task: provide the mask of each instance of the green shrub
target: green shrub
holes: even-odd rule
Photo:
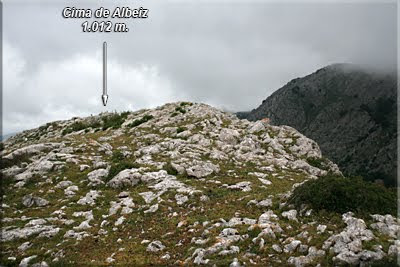
[[[179,106],[175,108],[175,111],[180,112],[183,114],[187,113],[186,112],[186,110],[180,106]]]
[[[163,169],[170,175],[175,175],[175,177],[178,173],[176,169],[174,168],[170,162],[168,162],[164,165]]]
[[[70,126],[66,128],[62,131],[62,135],[65,135],[70,133],[79,131],[87,128],[88,126],[88,125],[82,122],[75,122],[70,125]]]
[[[123,112],[120,114],[116,113],[102,118],[103,122],[103,128],[101,129],[105,130],[109,128],[116,129],[120,128],[121,126],[124,122],[129,114],[129,112]]]
[[[39,127],[39,131],[43,131],[47,130],[47,129],[49,126],[49,124],[47,124]]]
[[[187,130],[187,128],[185,127],[178,127],[177,129],[177,133],[180,133]]]
[[[91,122],[88,126],[89,127],[94,129],[96,128],[100,128],[102,124],[101,123],[101,122],[96,120],[96,121]]]
[[[380,260],[374,261],[366,265],[366,266],[371,267],[398,267],[397,258],[393,256],[391,257],[387,257]]]
[[[298,209],[303,203],[316,211],[324,210],[341,213],[351,211],[363,216],[367,216],[374,213],[385,214],[396,214],[396,193],[380,185],[364,181],[361,177],[355,177],[349,178],[332,175],[328,175],[315,180],[310,180],[295,189],[288,201],[289,204],[294,204]]]
[[[15,165],[19,166],[24,162],[29,163],[31,162],[30,157],[28,154],[22,154],[17,156],[16,156],[12,159],[1,158],[0,161],[0,169],[3,169],[11,167]]]
[[[152,119],[154,117],[151,115],[145,115],[145,117],[144,115],[142,119],[146,121],[146,122]]]
[[[181,107],[188,106],[192,106],[193,104],[194,103],[186,102],[181,102],[180,105]]]
[[[112,155],[111,158],[111,165],[108,176],[106,178],[106,183],[110,180],[120,172],[126,169],[138,168],[140,167],[138,164],[131,162],[125,158],[125,157],[121,151],[117,150],[115,150]]]
[[[323,158],[324,157],[319,158],[313,157],[309,157],[311,158],[307,158],[307,162],[312,166],[323,170],[327,170],[327,159]]]
[[[89,132],[89,129],[87,128],[97,128],[101,126],[101,124],[99,121],[95,121],[88,123],[83,122],[79,121],[81,122],[76,122],[72,123],[69,127],[65,128],[62,132],[62,135],[65,135],[74,132],[80,131],[85,129],[85,132]]]
[[[108,176],[106,178],[106,182],[110,181],[110,180],[120,172],[126,169],[139,168],[139,166],[135,163],[129,162],[124,160],[124,161],[119,162],[117,163],[113,163],[110,168]]]
[[[129,125],[127,126],[132,128],[140,125],[154,118],[153,117],[152,115],[145,115],[140,119],[138,119],[129,124]]]
[[[114,150],[112,155],[111,160],[113,163],[118,163],[124,160],[125,158],[122,152],[118,150]]]

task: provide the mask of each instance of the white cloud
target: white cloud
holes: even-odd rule
[[[102,67],[101,50],[91,54],[78,54],[62,61],[42,63],[27,75],[26,70],[27,63],[19,51],[5,41],[4,50],[4,84],[3,88],[4,104],[3,129],[5,133],[14,132],[35,127],[50,121],[70,118],[74,116],[85,116],[105,111],[118,111],[152,107],[184,98],[173,93],[174,84],[160,73],[157,66],[144,65],[130,66],[113,61],[109,61],[108,68],[108,93],[110,97],[107,107],[103,107],[101,102],[102,84]]]

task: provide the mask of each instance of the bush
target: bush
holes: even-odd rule
[[[380,185],[364,181],[361,177],[348,178],[339,176],[329,175],[318,179],[308,181],[295,189],[288,201],[289,204],[294,204],[298,209],[303,203],[316,211],[324,210],[333,212],[344,213],[350,211],[354,212],[362,216],[367,216],[374,213],[395,215],[397,210],[396,201],[396,193]]]
[[[38,129],[39,131],[43,131],[47,130],[47,129],[49,126],[49,124],[45,124],[47,125],[40,126]]]
[[[12,159],[1,158],[0,161],[0,169],[5,169],[14,166],[14,165],[19,166],[22,164],[20,163],[27,163],[29,164],[31,162],[30,157],[27,153],[16,156]]]
[[[114,163],[118,163],[124,160],[125,157],[124,156],[122,152],[118,150],[115,151],[114,150],[111,158],[111,161]]]
[[[180,106],[179,106],[175,108],[175,111],[181,112],[183,114],[187,113],[186,112],[186,110]]]
[[[178,127],[177,129],[177,133],[180,133],[185,131],[188,129],[185,127]]]
[[[153,117],[152,115],[146,115],[144,116],[140,119],[138,119],[129,124],[128,127],[135,127],[140,125],[154,118]]]
[[[74,122],[68,127],[62,131],[62,135],[65,135],[70,133],[79,131],[87,128],[88,126],[88,125],[82,122]]]
[[[163,166],[165,167],[163,167],[165,171],[168,171],[166,172],[170,175],[176,175],[174,176],[178,175],[178,171],[174,168],[170,162],[168,162]]]
[[[126,169],[139,168],[139,167],[137,164],[126,161],[122,161],[122,162],[115,163],[111,165],[108,176],[107,175],[106,182],[108,182],[109,181],[120,172]]]
[[[73,123],[68,127],[62,131],[62,135],[65,135],[74,132],[80,131],[85,129],[85,132],[87,132],[90,130],[87,128],[97,128],[101,126],[100,122],[96,121],[89,123],[81,122],[75,122]]]
[[[111,158],[111,165],[108,176],[107,175],[106,182],[110,180],[120,172],[126,169],[138,168],[141,167],[137,164],[131,162],[126,159],[121,151],[117,150],[115,150],[112,155]]]
[[[188,106],[192,106],[193,104],[194,103],[186,102],[181,102],[180,105],[181,107]]]
[[[100,128],[102,124],[101,123],[100,121],[94,121],[92,122],[87,126],[94,129],[96,128]]]
[[[398,267],[397,258],[392,256],[393,257],[382,258],[384,259],[374,261],[366,265],[366,266],[371,267]]]
[[[103,128],[101,129],[105,130],[109,128],[116,129],[120,128],[121,126],[124,122],[129,114],[129,112],[123,112],[120,114],[116,113],[102,118],[103,122]]]
[[[323,157],[319,158],[313,157],[309,157],[311,158],[307,158],[307,160],[308,164],[312,166],[323,170],[327,170],[327,160],[324,158]]]

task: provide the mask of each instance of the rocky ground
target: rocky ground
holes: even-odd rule
[[[321,159],[321,152],[317,144],[289,126],[276,127],[264,123],[237,119],[234,115],[220,111],[207,105],[181,102],[165,105],[156,109],[118,114],[107,113],[94,116],[50,123],[33,130],[26,131],[6,141],[2,152],[3,162],[3,189],[1,242],[2,252],[0,260],[2,265],[39,266],[125,265],[132,266],[186,265],[235,266],[255,265],[262,266],[330,266],[340,264],[363,264],[397,254],[400,248],[397,236],[400,230],[399,220],[389,215],[373,215],[364,220],[349,212],[344,214],[317,213],[309,209],[296,210],[285,202],[293,189],[305,181],[325,175],[328,171],[340,174],[338,167],[327,159],[318,168],[308,164],[307,158]]]

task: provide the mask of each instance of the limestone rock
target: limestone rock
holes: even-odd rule
[[[246,192],[252,191],[251,190],[251,182],[245,181],[244,182],[240,182],[236,184],[232,185],[224,185],[226,188],[240,190]]]
[[[186,171],[188,175],[196,178],[202,178],[207,176],[213,173],[215,173],[219,172],[219,168],[217,165],[207,162],[204,163],[200,162],[196,162],[195,165],[189,166],[191,167],[186,168]]]
[[[89,185],[94,186],[100,185],[105,183],[101,180],[108,175],[108,170],[106,169],[97,169],[93,171],[88,173],[87,177],[89,181]]]
[[[165,249],[165,247],[160,241],[156,240],[157,241],[151,241],[153,242],[149,243],[146,250],[149,252],[157,252],[161,251]]]
[[[142,175],[139,171],[138,169],[126,169],[117,174],[115,177],[110,180],[107,184],[108,185],[114,188],[120,188],[130,186],[134,186],[139,183]]]
[[[379,259],[383,257],[383,252],[376,252],[366,251],[362,250],[362,242],[371,240],[375,237],[371,230],[367,229],[365,222],[361,219],[354,218],[353,213],[349,212],[342,215],[342,219],[348,225],[341,233],[332,236],[327,239],[324,243],[323,248],[326,249],[332,246],[332,250],[336,255],[334,259],[336,261],[349,264],[358,264],[362,258],[367,258],[370,260]]]
[[[80,199],[79,199],[77,203],[81,205],[88,205],[93,206],[95,204],[95,200],[100,196],[99,192],[95,190],[90,190],[85,196]]]
[[[39,207],[43,207],[48,205],[49,203],[50,202],[44,199],[39,197],[35,197],[31,194],[27,195],[25,195],[22,200],[22,204],[27,207],[31,207],[34,205],[38,206]]]
[[[298,221],[297,218],[297,210],[293,210],[295,209],[287,211],[286,211],[282,213],[282,217],[287,218],[289,220]]]

